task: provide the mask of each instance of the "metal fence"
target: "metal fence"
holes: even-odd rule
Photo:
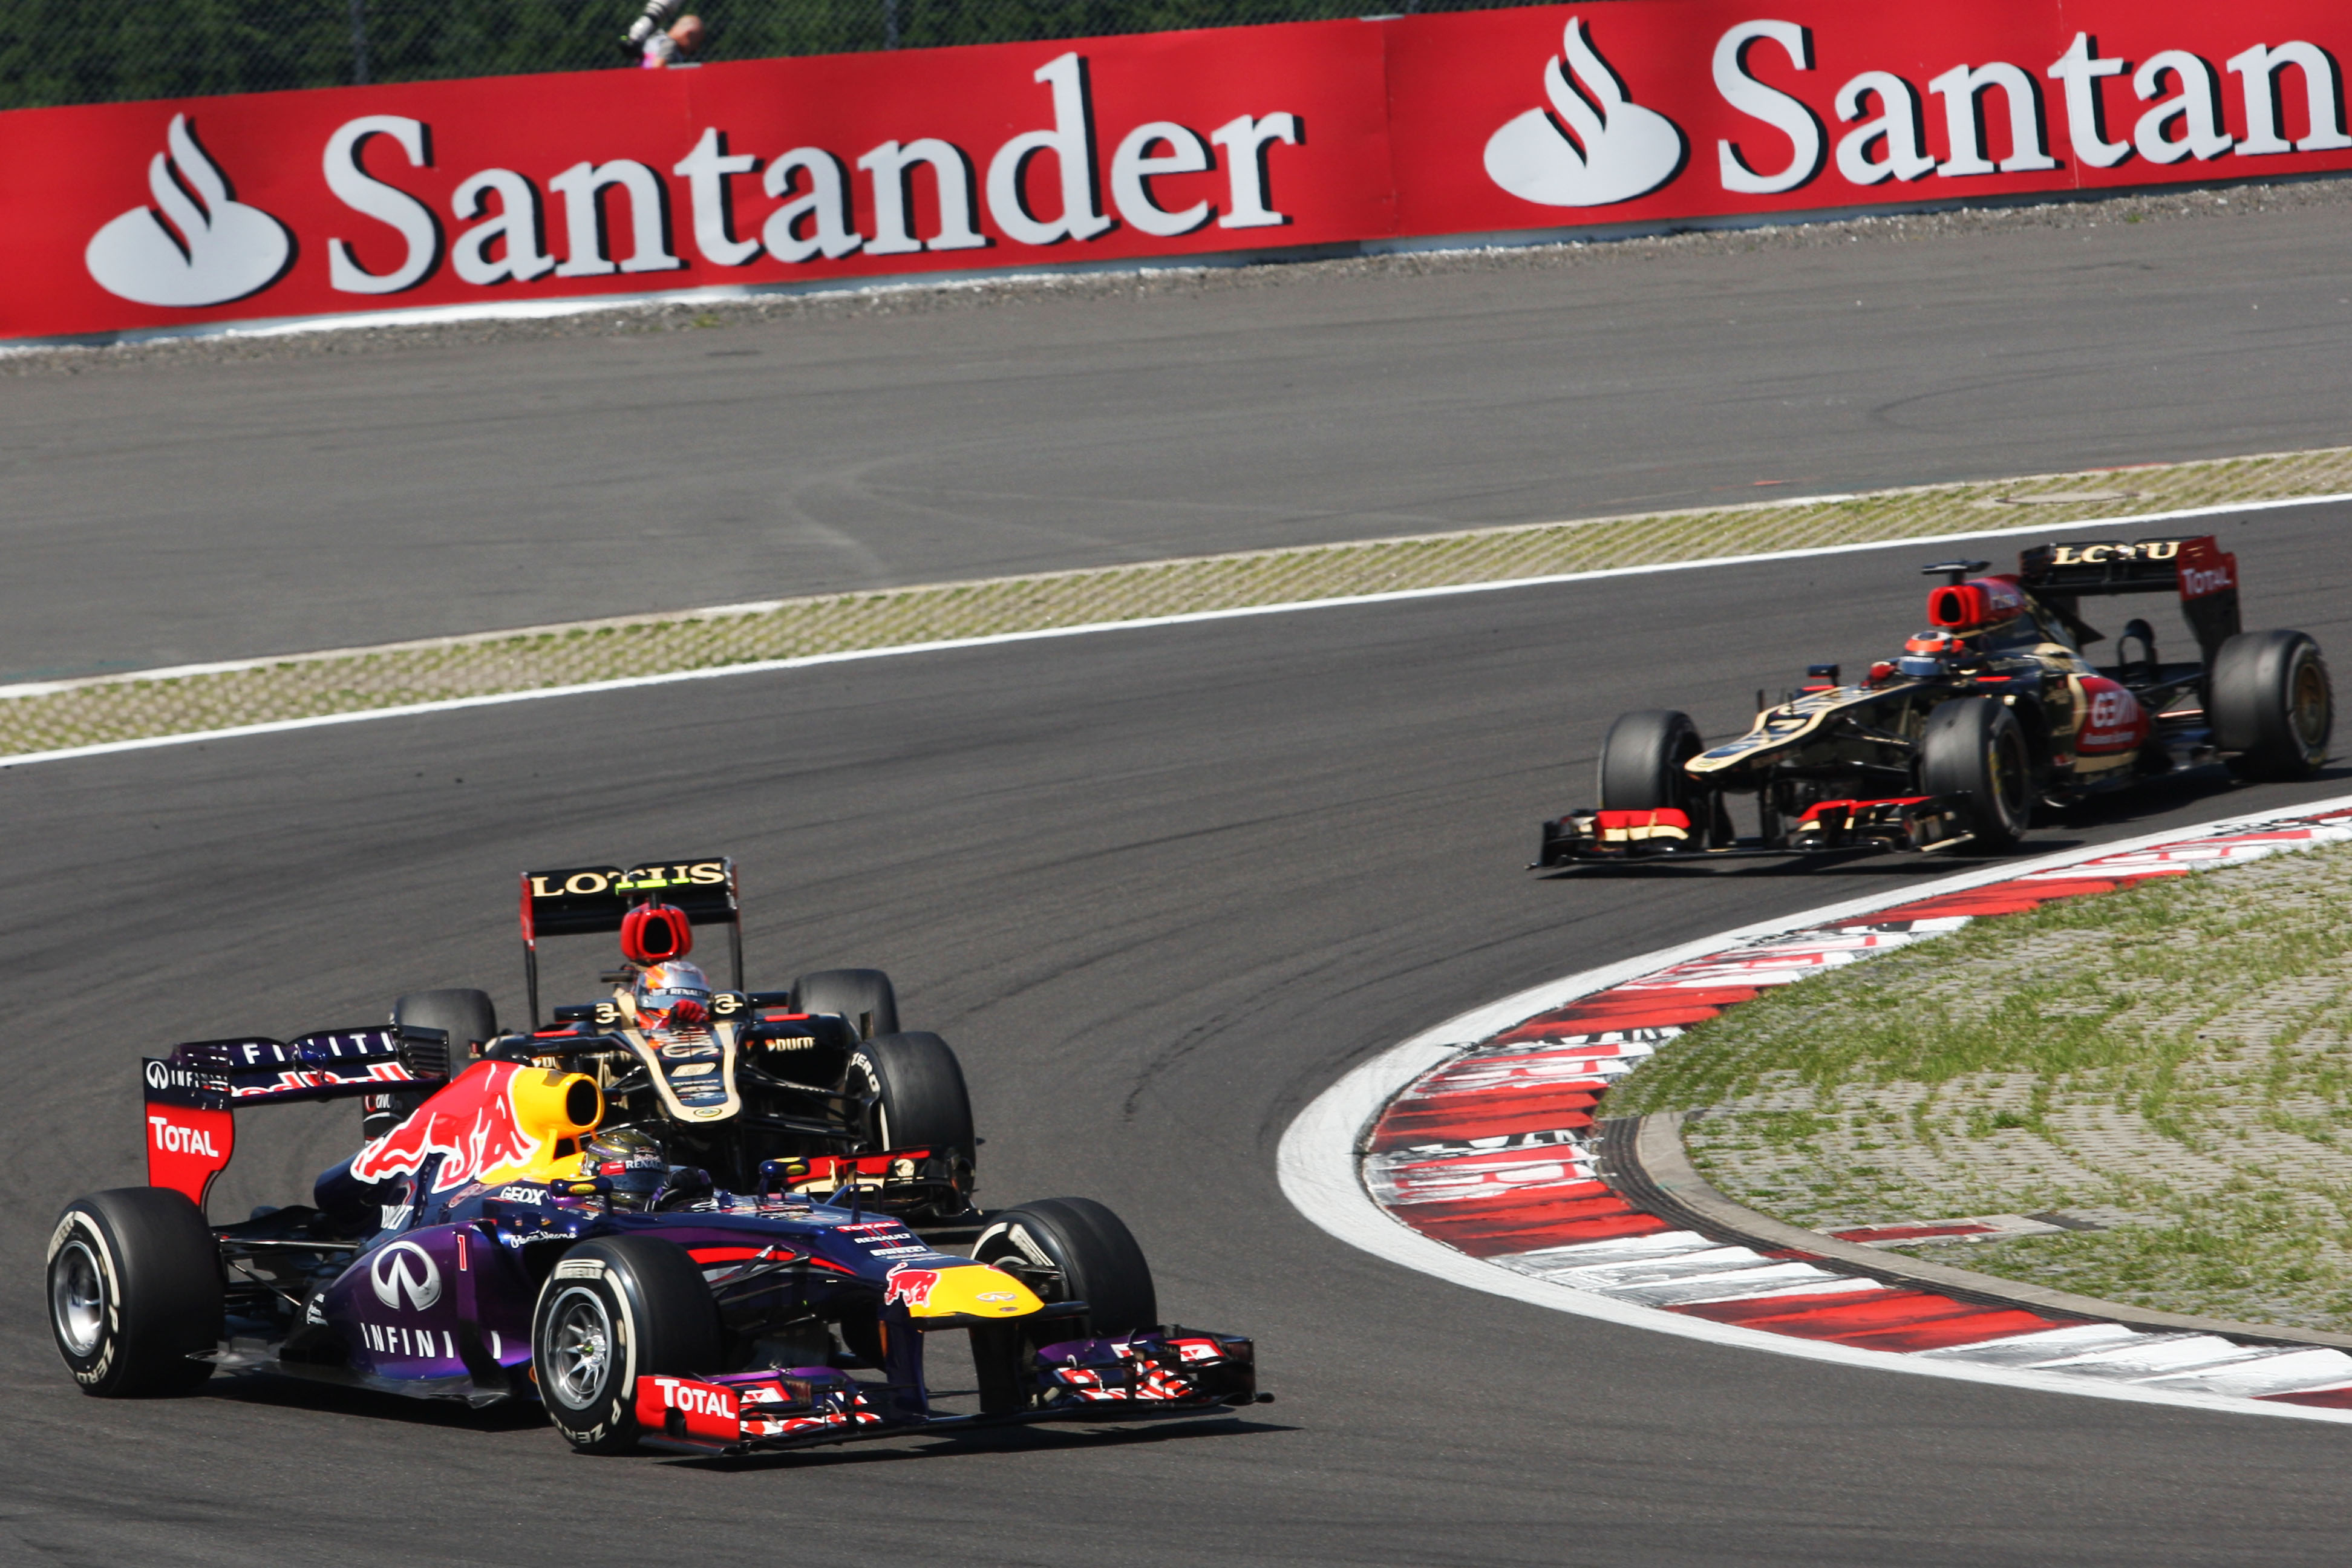
[[[643,0],[0,0],[0,109],[630,66],[636,59],[620,42]],[[704,61],[1066,37],[1332,18],[1376,11],[1478,9],[1545,0],[688,0],[709,29]]]

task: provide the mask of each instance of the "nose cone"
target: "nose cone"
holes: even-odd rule
[[[950,1318],[1011,1319],[1036,1312],[1045,1303],[1016,1279],[988,1265],[977,1265],[942,1269],[922,1301],[908,1303],[911,1315],[920,1318]]]

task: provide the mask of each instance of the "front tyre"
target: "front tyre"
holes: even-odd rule
[[[224,1280],[216,1242],[203,1215],[184,1194],[168,1188],[144,1187],[103,1191],[68,1204],[53,1232],[47,1247],[47,1279],[53,1338],[83,1392],[101,1398],[184,1393],[210,1377],[213,1363],[188,1358],[216,1349],[223,1327]]]
[[[1698,731],[1688,715],[1676,710],[1643,710],[1622,714],[1612,726],[1603,742],[1598,771],[1598,791],[1601,809],[1636,811],[1667,808],[1689,811],[1695,793],[1684,766],[1704,748]],[[1703,826],[1693,812],[1694,826]]]
[[[2303,632],[2271,630],[2231,637],[2217,651],[2209,678],[2213,737],[2235,775],[2252,781],[2289,781],[2311,776],[2326,762],[2332,731],[2332,683],[2316,642]]]
[[[599,1454],[628,1453],[646,1433],[635,1417],[635,1384],[642,1375],[705,1373],[718,1369],[720,1351],[719,1317],[707,1284],[688,1252],[671,1242],[648,1235],[592,1239],[563,1255],[541,1289],[533,1321],[533,1371],[540,1394],[552,1423],[577,1451]]]
[[[844,1084],[849,1093],[870,1100],[864,1133],[871,1150],[928,1148],[969,1168],[976,1153],[976,1138],[966,1084],[954,1051],[940,1036],[926,1031],[882,1035],[861,1043],[849,1058]]]
[[[1112,1337],[1155,1326],[1159,1322],[1153,1278],[1139,1245],[1116,1214],[1100,1203],[1078,1196],[1032,1201],[993,1215],[974,1246],[973,1258],[1006,1268],[1047,1302],[1083,1300],[1091,1309],[1082,1325],[1074,1325],[1071,1333]]]
[[[2023,728],[2006,704],[1988,697],[1965,697],[1945,701],[1929,712],[1919,744],[1919,777],[1921,793],[1954,800],[1967,831],[1987,850],[1999,851],[2014,847],[2030,825],[2033,792],[2031,756]]]
[[[793,989],[794,1012],[840,1014],[850,1020],[861,1039],[899,1033],[898,1010],[892,982],[885,972],[869,969],[838,969],[812,973],[796,979]]]

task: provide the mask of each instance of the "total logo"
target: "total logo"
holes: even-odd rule
[[[2223,564],[2209,568],[2184,565],[2180,571],[2181,594],[2184,598],[2194,598],[2237,586],[2230,564]]]
[[[154,1149],[170,1153],[199,1154],[216,1160],[223,1158],[212,1141],[210,1130],[179,1125],[163,1115],[152,1114],[147,1117]]]
[[[678,1409],[691,1415],[708,1415],[734,1420],[738,1415],[733,1396],[724,1388],[682,1381],[675,1378],[657,1376],[653,1380],[661,1392],[665,1409]]]
[[[378,1251],[369,1262],[368,1274],[374,1295],[387,1307],[422,1311],[439,1300],[443,1289],[439,1269],[432,1258],[418,1243],[404,1240],[394,1242]]]

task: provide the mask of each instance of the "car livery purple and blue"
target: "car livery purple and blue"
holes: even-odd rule
[[[930,1148],[887,1148],[762,1159],[754,1191],[726,1191],[703,1169],[645,1159],[623,1169],[598,1157],[609,1108],[599,1077],[572,1068],[616,1047],[587,1025],[501,1037],[455,1063],[448,1032],[411,1024],[191,1044],[143,1063],[150,1185],[96,1193],[67,1205],[47,1247],[53,1334],[67,1365],[88,1394],[123,1396],[188,1390],[218,1372],[271,1373],[476,1405],[534,1397],[575,1448],[730,1454],[1019,1423],[1216,1415],[1259,1401],[1250,1340],[1162,1324],[1144,1255],[1113,1212],[1087,1198],[1045,1199],[990,1215],[966,1208],[927,1238],[907,1222],[935,1222],[953,1188]],[[310,1201],[215,1225],[205,1199],[234,1152],[236,1110],[262,1105],[367,1096],[414,1107],[318,1179]],[[969,1335],[977,1408],[934,1404],[924,1374],[927,1337],[947,1330]],[[969,1257],[934,1242],[969,1239]]]

